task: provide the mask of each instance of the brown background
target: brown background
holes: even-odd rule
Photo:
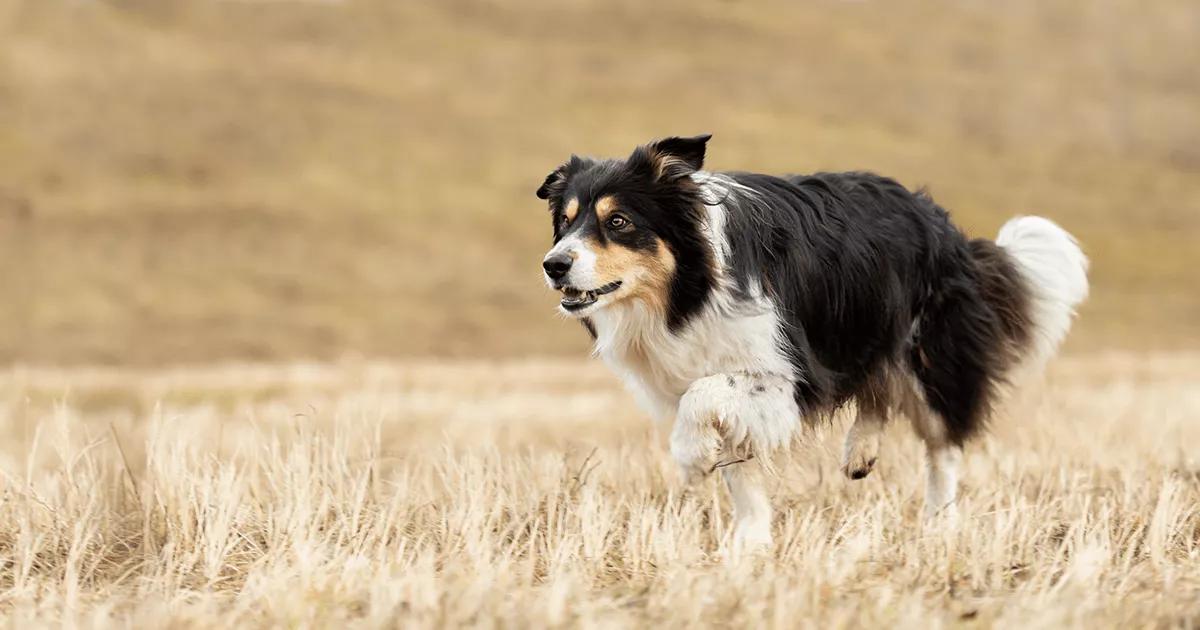
[[[992,235],[1012,213],[1038,213],[1054,218],[1080,237],[1094,261],[1093,295],[1070,342],[1071,350],[1200,346],[1200,297],[1194,276],[1200,239],[1200,6],[1190,0],[1093,2],[820,2],[810,3],[574,1],[448,2],[217,2],[0,0],[0,360],[5,362],[155,364],[235,359],[336,358],[342,356],[580,354],[587,344],[575,324],[559,321],[537,266],[548,240],[548,218],[532,193],[546,173],[572,152],[623,156],[637,143],[662,135],[711,132],[710,167],[775,172],[862,168],[893,175],[910,186],[926,185],[972,235]]]

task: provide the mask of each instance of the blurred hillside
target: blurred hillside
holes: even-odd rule
[[[538,272],[550,225],[533,192],[546,173],[572,152],[623,156],[637,143],[666,134],[711,132],[710,167],[774,172],[861,168],[892,175],[911,186],[926,185],[972,234],[991,236],[1012,213],[1045,213],[1078,235],[1094,261],[1094,288],[1072,348],[1200,346],[1200,295],[1193,276],[1200,258],[1200,9],[1194,0],[988,3],[849,2],[779,3],[606,0],[390,2],[0,0],[0,287],[0,362],[178,363],[234,358],[325,358],[343,355],[579,353],[587,346],[578,326],[559,320]]]

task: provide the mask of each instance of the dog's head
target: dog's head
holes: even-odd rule
[[[674,325],[679,324],[706,296],[711,283],[711,247],[703,232],[705,217],[699,189],[691,175],[702,168],[708,135],[687,138],[671,137],[639,147],[625,160],[597,160],[575,156],[549,174],[536,194],[548,201],[553,224],[554,245],[542,261],[547,284],[564,294],[559,305],[563,313],[582,318],[624,301],[639,300],[662,313]]]

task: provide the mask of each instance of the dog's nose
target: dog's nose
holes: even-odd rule
[[[543,267],[548,277],[554,280],[558,280],[565,276],[570,269],[572,264],[572,258],[564,253],[552,254],[543,260]]]

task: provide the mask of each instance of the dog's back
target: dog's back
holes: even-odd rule
[[[749,174],[729,174],[749,191],[731,213],[729,228],[734,272],[741,283],[760,273],[785,317],[790,352],[801,361],[800,371],[807,377],[796,392],[803,408],[829,408],[853,397],[862,405],[894,405],[896,375],[912,375],[920,385],[918,393],[945,419],[950,440],[960,444],[980,428],[1000,384],[1015,366],[1044,363],[1065,335],[1073,309],[1086,295],[1086,260],[1072,238],[1048,220],[1028,216],[1009,223],[996,243],[985,239],[968,240],[951,222],[947,213],[923,192],[912,193],[892,179],[855,171],[783,178]]]

